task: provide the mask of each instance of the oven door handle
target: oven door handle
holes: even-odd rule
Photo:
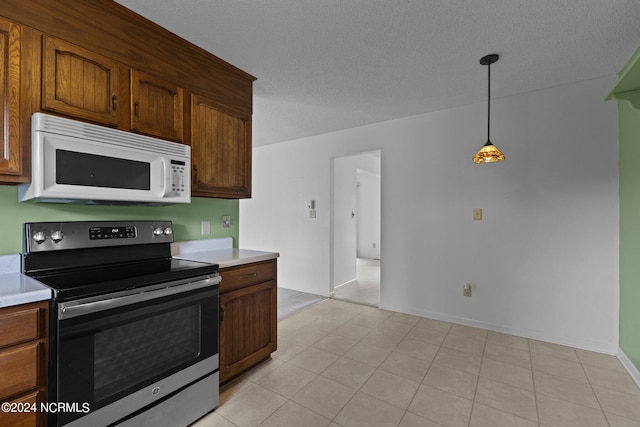
[[[141,290],[128,295],[96,300],[92,298],[88,301],[78,300],[58,304],[58,319],[63,320],[90,314],[97,312],[125,306],[181,293],[213,286],[219,284],[221,280],[221,276],[217,275],[204,279],[172,286],[168,286],[145,291]]]

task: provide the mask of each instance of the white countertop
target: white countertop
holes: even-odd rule
[[[218,239],[206,239],[183,242],[179,242],[172,244],[172,255],[179,258],[187,259],[197,261],[214,263],[218,264],[220,268],[226,268],[256,262],[265,261],[279,257],[279,253],[235,248],[231,247],[233,243],[231,238],[220,238]]]
[[[206,251],[192,252],[182,253],[175,256],[180,258],[197,261],[214,263],[218,264],[221,269],[245,264],[269,260],[279,257],[279,253],[250,250],[234,248],[221,249]]]
[[[10,255],[0,255],[0,308],[50,299],[52,295],[50,288],[31,278],[20,273],[20,254],[12,254]]]

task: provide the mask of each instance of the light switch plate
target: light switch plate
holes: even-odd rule
[[[474,208],[473,211],[473,219],[476,220],[482,220],[482,208]]]
[[[467,283],[463,285],[463,296],[466,297],[471,297],[472,295],[472,285],[469,283]]]
[[[224,215],[222,218],[222,227],[225,228],[230,228],[230,223],[231,219],[230,215]]]

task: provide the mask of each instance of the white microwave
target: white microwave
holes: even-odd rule
[[[30,183],[19,185],[19,201],[31,200],[45,202],[100,204],[139,204],[162,205],[190,202],[190,146],[41,113],[35,113],[32,117],[32,179]]]

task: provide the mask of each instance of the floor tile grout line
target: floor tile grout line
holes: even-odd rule
[[[605,420],[605,421],[609,427],[611,427],[611,425],[598,396],[591,381],[582,361],[578,353],[574,351],[585,376],[592,392],[593,393],[602,413]]]
[[[539,426],[541,423],[541,417],[540,406],[538,400],[538,394],[536,388],[536,382],[534,374],[533,365],[533,358],[532,358],[530,341],[531,340],[527,339],[527,342],[529,350],[529,358],[531,365],[531,372],[532,380],[534,395],[534,400],[536,408],[536,412],[538,424]]]
[[[470,427],[476,403],[476,399],[480,381],[480,377],[484,360],[485,351],[486,351],[487,340],[485,340],[483,347],[480,363],[480,367],[476,381],[476,385],[474,391],[469,417],[467,425]],[[487,338],[488,340],[488,333]]]

